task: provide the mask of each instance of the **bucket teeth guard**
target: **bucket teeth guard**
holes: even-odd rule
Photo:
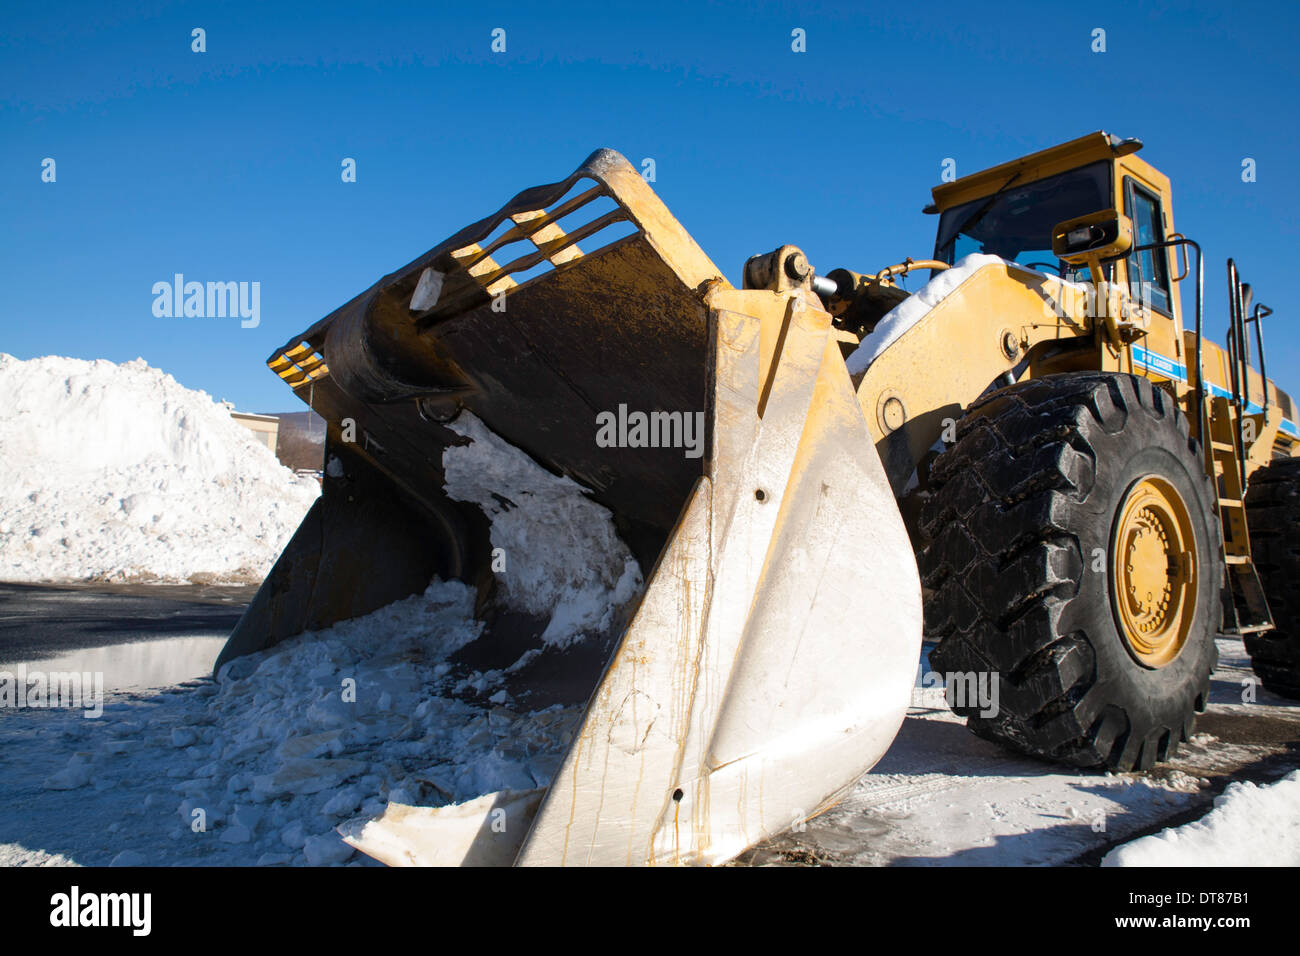
[[[588,700],[586,713],[555,778],[540,799],[511,796],[511,812],[532,820],[501,835],[457,813],[390,808],[382,842],[351,833],[348,841],[389,862],[476,862],[514,858],[518,864],[718,863],[826,808],[884,754],[906,713],[919,655],[922,601],[911,546],[855,395],[829,316],[812,293],[734,290],[623,156],[600,149],[566,181],[522,192],[495,215],[469,227],[327,317],[272,356],[271,368],[329,422],[331,465],[322,495],[232,635],[218,665],[298,633],[366,613],[423,588],[431,576],[456,577],[492,593],[487,522],[477,510],[443,493],[442,450],[464,440],[442,424],[465,408],[542,465],[577,481],[605,508],[646,573],[647,588],[627,628],[585,658],[580,650],[538,676],[531,703]],[[679,447],[600,447],[596,416],[630,409],[705,414],[704,454],[692,458]],[[511,644],[513,625],[484,599],[485,643]]]

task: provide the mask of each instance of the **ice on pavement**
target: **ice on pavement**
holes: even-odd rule
[[[281,646],[291,654],[322,654],[320,675],[306,688],[250,673],[226,697],[210,683],[111,699],[101,720],[83,720],[79,711],[0,712],[0,865],[107,864],[129,849],[155,864],[270,865],[369,861],[336,839],[335,826],[382,809],[388,797],[445,799],[427,778],[443,786],[464,761],[438,765],[439,755],[410,756],[411,739],[384,745],[341,740],[340,728],[314,722],[337,705],[328,700],[307,721],[310,706],[340,684],[352,654],[359,655],[352,677],[384,669],[383,655],[399,647],[450,647],[463,637],[451,593],[439,589],[352,625],[356,631],[324,632],[326,645],[308,652],[308,639]],[[1152,774],[1106,774],[1052,766],[1010,753],[969,733],[945,705],[942,689],[917,684],[911,711],[894,746],[873,772],[864,776],[839,806],[757,849],[751,862],[875,865],[1054,865],[1132,837],[1175,814],[1184,814],[1206,803],[1211,775],[1259,761],[1266,750],[1198,733],[1178,757],[1182,770],[1161,766]],[[487,675],[448,675],[430,689],[437,713],[485,718],[465,755],[493,786],[522,760],[529,781],[539,781],[565,747],[568,713],[559,708],[537,714],[484,701],[500,692]],[[1241,678],[1251,672],[1239,640],[1222,639],[1210,715],[1256,721],[1287,718],[1293,708],[1265,694],[1256,703],[1240,704]],[[273,694],[287,695],[279,706],[287,726],[290,706],[305,714],[293,737],[251,736],[234,747],[233,736],[248,729],[240,709]],[[454,627],[439,635],[406,623],[430,605]],[[373,627],[398,630],[399,645],[357,646]],[[261,793],[292,785],[299,791],[261,799],[251,779],[282,773],[261,785]],[[425,716],[411,721],[414,734],[453,730]],[[206,832],[193,832],[191,810],[201,805],[212,810]],[[389,830],[423,826],[426,815],[406,820],[389,817]],[[63,772],[72,790],[44,789],[44,782]],[[372,720],[402,714],[397,697],[388,711],[372,712]],[[441,665],[427,660],[417,673],[435,675]],[[281,665],[302,681],[300,664],[285,660]],[[468,695],[468,683],[482,681],[484,691]],[[290,760],[320,762],[285,770]],[[408,853],[408,845],[398,840],[392,853]],[[532,730],[532,743],[515,735]],[[307,793],[323,782],[334,788]],[[357,695],[363,710],[372,698]]]
[[[1101,865],[1117,867],[1148,866],[1218,867],[1223,866],[1300,866],[1300,770],[1268,785],[1259,786],[1249,781],[1232,782],[1214,801],[1214,808],[1199,820],[1130,842],[1114,849],[1103,860]]]
[[[326,865],[359,860],[334,829],[343,822],[380,816],[390,804],[420,807],[459,805],[500,791],[534,791],[548,784],[567,748],[584,707],[555,705],[534,711],[515,704],[505,688],[507,668],[482,674],[452,660],[455,653],[480,636],[485,625],[474,619],[475,589],[460,582],[434,580],[425,591],[368,614],[229,662],[213,682],[176,687],[158,695],[110,698],[99,720],[51,712],[0,719],[0,750],[7,762],[44,768],[30,801],[34,807],[59,790],[83,793],[94,836],[100,836],[109,820],[126,816],[133,820],[112,849],[141,851],[151,863],[251,862]],[[547,635],[554,645],[573,645],[609,626],[637,598],[643,585],[635,561],[614,532],[610,513],[586,499],[578,485],[556,477],[469,418],[457,426],[473,442],[448,449],[447,468],[459,496],[484,501],[481,489],[492,487],[501,498],[484,500],[494,545],[506,548],[518,588],[535,587],[528,575],[542,573],[555,582],[536,609],[557,612]],[[0,861],[29,845],[33,824],[20,813],[0,813]],[[81,862],[106,863],[93,853]]]
[[[111,789],[143,783],[158,812],[153,823],[154,850],[166,850],[162,862],[190,864],[224,860],[223,847],[237,847],[246,862],[284,853],[288,862],[320,864],[345,862],[353,854],[333,830],[347,818],[382,815],[389,802],[418,806],[452,805],[504,789],[526,790],[546,786],[558,765],[583,708],[555,706],[535,712],[518,712],[503,704],[498,675],[459,672],[447,658],[479,635],[482,625],[473,618],[475,590],[459,582],[434,582],[426,591],[375,612],[228,663],[217,682],[181,688],[152,698],[110,700],[101,718],[70,724],[72,717],[52,714],[61,734],[73,734],[73,753],[43,781],[46,790]],[[11,739],[17,721],[2,724],[7,759],[20,756],[16,748],[35,745],[41,738]],[[148,828],[125,846],[150,853]]]
[[[298,478],[206,393],[185,388],[170,376],[138,359],[124,364],[51,356],[23,361],[0,352],[0,538],[0,581],[138,580],[193,581],[259,581],[278,556],[320,490],[314,481]]]

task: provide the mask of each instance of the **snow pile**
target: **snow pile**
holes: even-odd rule
[[[128,702],[110,702],[99,719],[79,722],[66,716],[60,732],[77,740],[76,752],[44,779],[47,790],[110,789],[133,785],[153,788],[143,803],[164,809],[178,862],[344,863],[355,853],[335,831],[340,824],[360,825],[397,805],[404,807],[455,807],[491,795],[537,792],[555,775],[584,711],[585,701],[527,710],[510,698],[506,678],[520,675],[540,651],[528,650],[512,667],[482,673],[461,662],[456,654],[477,639],[494,639],[474,617],[476,589],[457,581],[434,580],[425,591],[368,614],[229,662],[215,682],[178,689],[155,698],[147,716]],[[550,474],[468,416],[453,425],[473,442],[448,449],[445,461],[457,494],[484,504],[494,545],[508,549],[510,596],[555,619],[547,630],[555,653],[619,623],[643,587],[635,562],[615,533],[609,512],[588,500],[578,485]],[[155,842],[151,863],[168,858]]]
[[[206,393],[187,389],[140,358],[122,365],[52,356],[25,361],[0,353],[0,580],[260,580],[280,553],[319,491],[315,481],[298,479]]]
[[[1251,782],[1233,782],[1215,801],[1214,809],[1200,820],[1125,844],[1111,851],[1102,862],[1102,866],[1300,866],[1300,770],[1268,786],[1260,787]]]
[[[443,455],[447,494],[453,499],[475,503],[491,521],[491,542],[504,559],[504,568],[498,572],[507,605],[516,610],[552,616],[541,640],[555,647],[566,647],[578,634],[609,629],[618,610],[641,591],[643,584],[638,564],[619,539],[605,509],[587,498],[582,487],[567,477],[553,475],[537,465],[528,455],[499,438],[471,413],[463,411],[449,427],[472,440],[470,445],[450,446]]]
[[[222,844],[239,850],[239,860],[267,864],[330,864],[346,862],[353,854],[334,829],[354,816],[378,817],[392,804],[437,807],[463,803],[488,794],[545,787],[557,770],[585,707],[581,704],[521,712],[510,709],[508,695],[481,674],[456,667],[451,656],[480,635],[483,625],[473,618],[475,590],[459,582],[434,582],[424,593],[316,633],[308,633],[224,666],[218,682],[167,693],[143,719],[137,707],[111,701],[97,721],[60,715],[73,732],[88,736],[63,766],[44,780],[46,789],[113,788],[145,780],[152,789],[144,805],[174,808],[165,825],[182,862],[214,862],[211,852]]]
[[[991,265],[1011,266],[1021,271],[1036,272],[1017,263],[1004,260],[998,256],[973,253],[964,257],[949,269],[940,272],[924,286],[885,315],[870,334],[864,337],[859,346],[845,361],[851,375],[857,375],[865,371],[873,361],[981,268]],[[1061,285],[1072,286],[1077,285],[1046,273],[1034,273]]]
[[[479,635],[483,625],[473,619],[474,589],[460,583],[435,581],[426,591],[375,612],[228,663],[217,681],[164,694],[146,715],[128,702],[110,702],[98,720],[56,715],[72,725],[63,732],[85,736],[66,764],[44,779],[46,790],[111,789],[143,781],[151,790],[144,804],[159,809],[155,829],[165,825],[172,843],[184,862],[217,862],[210,854],[230,846],[244,862],[316,864],[343,863],[354,855],[334,829],[352,816],[380,816],[390,802],[418,806],[445,806],[505,789],[532,789],[545,786],[558,767],[584,707],[557,705],[531,713],[518,713],[496,702],[508,699],[500,692],[485,700],[478,692],[480,676],[457,669],[448,658]],[[133,849],[149,849],[149,836],[139,832]]]

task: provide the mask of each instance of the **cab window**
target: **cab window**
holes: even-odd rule
[[[1111,162],[1101,161],[1024,184],[1012,176],[996,193],[945,210],[940,217],[936,242],[936,259],[953,264],[970,253],[993,254],[1032,268],[1046,266],[1059,273],[1068,267],[1053,256],[1051,239],[1055,224],[1109,207],[1112,203]]]
[[[1137,301],[1148,301],[1152,308],[1165,315],[1171,315],[1169,278],[1167,266],[1167,249],[1149,249],[1132,255],[1128,259],[1130,295]],[[1138,184],[1131,178],[1125,177],[1126,214],[1132,219],[1134,233],[1133,241],[1136,247],[1165,241],[1163,220],[1158,197]],[[1148,298],[1142,298],[1145,288]]]

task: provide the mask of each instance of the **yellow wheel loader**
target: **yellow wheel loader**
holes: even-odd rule
[[[540,799],[495,794],[464,812],[391,807],[380,839],[356,842],[386,861],[626,864],[719,862],[829,806],[885,753],[907,711],[925,631],[936,643],[929,663],[956,689],[968,677],[997,703],[948,695],[974,731],[1036,756],[1089,766],[1143,768],[1173,752],[1205,705],[1217,631],[1242,634],[1266,687],[1300,695],[1300,638],[1287,585],[1295,573],[1300,441],[1293,402],[1263,376],[1262,317],[1231,263],[1229,349],[1202,340],[1200,247],[1174,232],[1168,180],[1134,155],[1141,144],[1097,133],[934,189],[938,234],[933,256],[862,274],[841,268],[820,276],[793,245],[750,259],[735,289],[620,154],[600,149],[564,181],[527,190],[324,318],[271,356],[269,366],[329,423],[323,493],[258,593],[217,664],[382,607],[443,577],[473,586],[482,633],[466,652],[510,668],[521,705],[586,704],[562,762]],[[491,522],[480,507],[447,494],[446,453],[469,440],[456,421],[467,414],[605,508],[646,581],[630,618],[569,647],[545,645],[548,613],[511,606],[498,581]],[[644,421],[704,423],[699,453],[624,427],[638,413]],[[495,806],[522,823],[503,835],[484,816]],[[1193,323],[1185,329],[1181,292],[1193,287]],[[909,294],[906,277],[922,269],[932,278]]]

